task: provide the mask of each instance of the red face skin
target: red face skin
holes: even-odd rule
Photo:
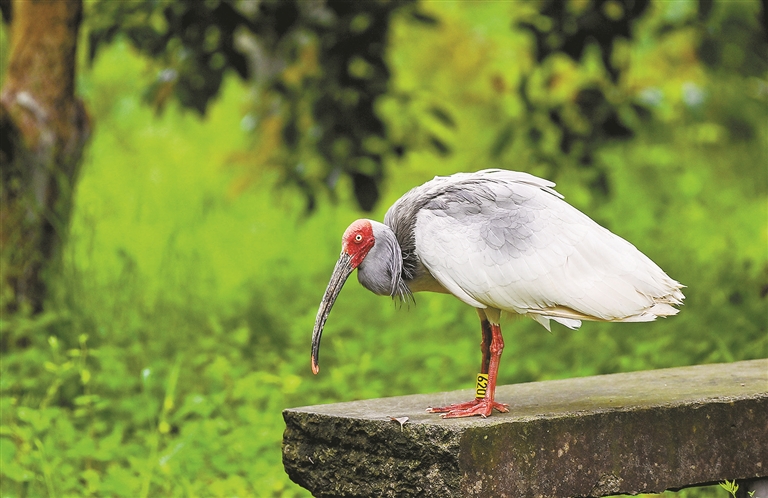
[[[375,240],[371,224],[368,220],[360,219],[352,223],[347,229],[343,235],[342,240],[342,250],[351,256],[351,266],[356,269],[362,262],[374,244]]]

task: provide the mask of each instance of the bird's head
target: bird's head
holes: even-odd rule
[[[370,220],[364,219],[359,219],[354,222],[347,228],[342,237],[342,258],[346,253],[350,258],[350,265],[353,270],[359,266],[373,246],[375,242],[372,224]]]
[[[313,373],[317,374],[319,370],[318,361],[320,340],[325,323],[333,305],[345,282],[353,271],[358,268],[375,244],[374,230],[371,220],[359,219],[352,223],[346,230],[342,238],[342,250],[334,269],[332,275],[321,302],[316,319],[312,339],[311,365]]]

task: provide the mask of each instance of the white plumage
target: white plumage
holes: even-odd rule
[[[390,208],[385,219],[390,221],[400,210],[400,204],[425,194],[432,200],[417,211],[414,230],[416,255],[432,277],[449,292],[475,308],[491,308],[530,316],[549,329],[550,318],[572,328],[580,326],[580,320],[619,321],[649,321],[679,312],[670,305],[683,303],[682,286],[627,241],[609,231],[563,200],[562,196],[553,190],[554,183],[524,173],[501,170],[486,170],[475,173],[438,177],[409,192]],[[460,187],[461,196],[453,194],[455,187]]]

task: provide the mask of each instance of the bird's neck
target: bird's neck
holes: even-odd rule
[[[358,268],[358,280],[364,287],[378,295],[386,295],[406,299],[410,296],[410,292],[402,277],[403,263],[401,248],[393,231],[387,226],[381,223],[370,220],[372,225],[375,243],[363,261]]]

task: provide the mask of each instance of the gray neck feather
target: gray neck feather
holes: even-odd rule
[[[369,220],[372,226],[375,241],[374,245],[358,268],[358,280],[364,287],[378,295],[387,295],[405,300],[411,299],[411,293],[402,278],[403,263],[401,249],[393,231],[388,226],[375,221]]]

